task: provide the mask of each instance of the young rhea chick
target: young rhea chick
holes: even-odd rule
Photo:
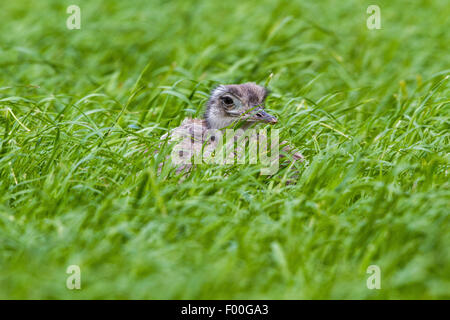
[[[207,132],[213,130],[218,130],[226,128],[231,128],[237,123],[242,122],[240,129],[246,130],[255,123],[260,122],[274,124],[278,122],[277,118],[270,114],[264,110],[264,104],[268,93],[267,89],[254,83],[221,85],[212,90],[204,115],[204,119],[185,119],[180,126],[165,134],[161,138],[161,140],[178,143],[177,147],[177,151],[179,158],[190,159],[197,154],[209,155],[213,153],[217,145],[217,141]],[[291,155],[292,159],[295,161],[304,159],[302,155],[286,145],[286,140],[280,144],[283,146],[282,151]],[[182,165],[177,167],[177,173],[191,169],[192,164],[185,161]],[[280,158],[285,157],[281,153]],[[260,134],[257,139],[261,139]]]

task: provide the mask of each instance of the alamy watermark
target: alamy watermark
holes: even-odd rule
[[[66,25],[69,30],[78,29],[82,28],[81,27],[81,10],[79,6],[75,5],[71,5],[67,7],[66,14],[70,14],[66,21]]]
[[[379,6],[377,5],[369,5],[366,11],[370,16],[367,18],[366,23],[368,29],[370,30],[377,29],[381,29],[381,11]]]
[[[278,171],[280,154],[279,133],[279,129],[272,129],[270,133],[270,140],[266,129],[249,129],[245,130],[239,129],[226,129],[224,134],[223,130],[214,129],[202,130],[204,129],[193,127],[190,131],[188,135],[184,134],[175,135],[174,140],[177,140],[171,152],[171,160],[174,165],[188,165],[205,163],[210,164],[226,165],[231,164],[244,164],[248,161],[249,164],[260,164],[264,166],[260,171],[262,175],[273,175]]]
[[[366,284],[367,288],[371,290],[376,289],[381,289],[381,270],[379,266],[377,265],[371,265],[367,267],[366,273],[371,275],[367,278]]]
[[[67,277],[66,284],[67,289],[72,290],[77,289],[77,290],[81,289],[81,270],[79,266],[77,265],[71,265],[67,267],[66,273],[70,275]]]

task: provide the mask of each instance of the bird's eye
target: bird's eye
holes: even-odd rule
[[[222,102],[226,105],[232,105],[233,103],[233,99],[227,96],[221,98]]]

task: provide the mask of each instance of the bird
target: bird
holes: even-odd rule
[[[267,88],[252,82],[247,83],[219,85],[212,90],[205,109],[202,119],[188,118],[184,119],[180,125],[161,137],[161,144],[166,141],[177,147],[172,150],[172,160],[177,166],[176,173],[189,172],[194,167],[192,159],[199,155],[208,157],[214,154],[219,144],[217,137],[226,129],[239,127],[238,134],[234,135],[235,143],[241,135],[248,141],[249,136],[245,134],[257,123],[277,124],[279,119],[265,110],[265,101],[269,93]],[[282,146],[280,158],[286,158],[285,154],[289,154],[292,161],[304,161],[304,156],[293,148],[284,140],[280,145]],[[258,140],[267,140],[266,136],[256,133]],[[242,148],[242,143],[236,149]]]

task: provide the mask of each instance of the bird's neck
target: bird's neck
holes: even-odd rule
[[[204,118],[205,120],[208,128],[213,129],[221,129],[229,126],[235,121],[231,118],[223,116],[220,111],[215,111],[212,109],[207,109]]]
[[[229,126],[234,122],[232,121],[222,119],[212,118],[207,118],[206,121],[207,127],[211,129],[221,129],[225,128]]]

